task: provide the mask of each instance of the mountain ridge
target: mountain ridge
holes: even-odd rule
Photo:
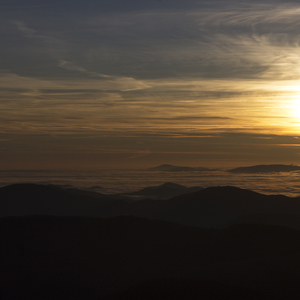
[[[178,184],[170,182],[167,182],[157,186],[152,186],[144,188],[135,192],[128,193],[122,194],[125,196],[130,197],[134,196],[138,196],[140,197],[135,199],[139,199],[148,198],[153,199],[161,199],[163,200],[171,198],[177,196],[185,194],[194,192],[202,189],[202,187],[196,186],[192,187],[188,187]]]
[[[196,167],[180,166],[176,166],[168,164],[163,164],[156,167],[149,168],[146,170],[150,171],[154,171],[169,172],[180,172],[199,171],[212,171],[217,169],[212,169],[204,167]]]
[[[153,219],[168,221],[190,226],[205,227],[218,227],[222,225],[245,215],[254,214],[282,214],[282,221],[277,218],[277,222],[291,226],[292,223],[288,222],[283,215],[292,214],[300,215],[300,203],[299,198],[292,198],[281,195],[266,195],[248,190],[227,186],[213,187],[207,188],[194,192],[181,195],[161,201],[150,199],[143,199],[135,201],[125,198],[112,197],[101,194],[97,197],[93,194],[77,192],[49,186],[21,184],[5,187],[0,189],[0,217],[9,216],[34,215],[75,216],[89,216],[107,218],[125,215]],[[296,229],[298,226],[295,222]]]
[[[257,165],[253,166],[241,167],[236,168],[227,170],[227,172],[234,173],[246,173],[251,174],[260,173],[264,173],[283,172],[289,172],[296,171],[300,170],[300,166],[295,165],[293,164],[289,165],[279,164],[271,164],[269,165]]]

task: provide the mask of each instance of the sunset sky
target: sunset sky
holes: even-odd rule
[[[0,114],[0,169],[93,168],[106,168],[151,167],[164,163],[193,166],[222,167],[277,163],[300,164],[300,7],[299,1],[155,0],[0,0]]]

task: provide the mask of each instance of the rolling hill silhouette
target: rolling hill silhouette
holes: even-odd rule
[[[0,189],[0,295],[4,299],[167,299],[166,294],[175,299],[193,299],[192,294],[201,299],[224,299],[225,294],[231,299],[300,299],[298,280],[300,274],[300,231],[291,228],[299,229],[300,199],[277,195],[266,195],[233,187],[213,187],[161,201],[148,199],[134,201],[80,190],[30,184],[15,184]],[[66,216],[57,217],[44,215]]]
[[[28,216],[26,217],[9,217],[0,219],[0,288],[2,299],[101,299],[110,295],[111,299],[134,299],[138,295],[143,299],[155,299],[151,295],[166,293],[169,288],[169,295],[177,295],[177,299],[187,299],[188,290],[192,289],[200,299],[223,299],[226,294],[232,299],[299,299],[300,293],[298,280],[300,275],[300,231],[277,226],[255,225],[237,225],[221,230],[190,227],[172,223],[124,216],[109,219],[74,217]]]
[[[182,185],[177,184],[169,182],[168,182],[158,186],[148,187],[147,187],[135,192],[125,194],[125,196],[138,196],[139,198],[136,197],[135,199],[149,198],[150,199],[168,199],[177,196],[181,195],[198,191],[202,189],[201,187],[191,187],[189,188]]]
[[[242,300],[252,299],[261,300],[269,298],[268,294],[261,291],[254,290],[244,287],[223,284],[219,282],[215,282],[211,280],[199,279],[193,279],[181,278],[179,279],[169,278],[167,279],[159,279],[147,281],[130,288],[128,290],[101,298],[103,300],[141,300],[139,299],[148,300],[178,300],[187,299],[191,300],[206,299],[244,299]]]
[[[0,189],[0,216],[10,216],[33,215],[51,215],[62,216],[67,215],[97,216],[97,213],[104,204],[114,201],[114,198],[98,193],[72,189],[64,189],[60,187],[52,185],[22,184],[14,184],[1,188]]]
[[[185,225],[203,227],[216,227],[229,222],[240,219],[247,215],[276,215],[276,219],[271,217],[269,224],[279,224],[294,228],[299,228],[299,222],[290,222],[287,217],[289,214],[300,215],[300,199],[279,195],[265,195],[254,192],[233,187],[213,187],[190,193],[162,201],[147,199],[136,201],[131,201],[127,199],[113,197],[101,194],[75,190],[62,189],[54,186],[46,186],[30,184],[18,184],[9,186],[0,189],[0,216],[43,215],[66,216],[89,216],[106,218],[125,215],[170,221]]]
[[[295,229],[300,230],[300,215],[298,214],[285,214],[280,213],[276,214],[252,214],[242,215],[235,218],[234,218],[228,222],[221,225],[220,224],[220,228],[226,228],[232,225],[237,224],[259,224],[274,225],[283,226]]]

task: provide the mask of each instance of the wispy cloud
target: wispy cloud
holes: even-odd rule
[[[89,75],[94,77],[98,77],[107,79],[111,79],[114,77],[112,76],[107,75],[103,74],[100,74],[96,72],[87,71],[87,70],[79,66],[78,66],[71,62],[64,60],[60,60],[59,63],[59,67],[64,68],[68,70],[75,71]]]
[[[89,71],[81,67],[74,64],[74,63],[63,60],[60,60],[59,65],[62,68],[64,68],[68,70],[79,72],[92,77],[97,77],[105,80],[107,81],[103,84],[107,84],[106,89],[109,90],[117,90],[119,89],[123,91],[128,91],[148,88],[151,86],[144,82],[140,80],[140,81],[133,78],[120,76],[112,76],[94,72]],[[101,88],[104,89],[106,88]]]
[[[299,74],[299,69],[294,67],[299,57],[297,47],[299,40],[297,29],[299,25],[299,6],[295,4],[286,5],[270,3],[261,4],[255,3],[246,5],[236,2],[234,7],[209,9],[203,9],[181,12],[140,12],[97,17],[88,21],[89,30],[101,37],[115,54],[115,46],[112,39],[118,39],[125,43],[126,39],[131,42],[137,53],[135,61],[129,60],[133,65],[129,68],[141,76],[171,77],[169,76],[213,78],[258,78],[281,79],[296,78]],[[126,48],[121,47],[123,53],[118,53],[116,57],[130,58]],[[94,59],[100,59],[95,52]],[[146,72],[142,73],[141,65]],[[102,52],[100,47],[99,56]]]

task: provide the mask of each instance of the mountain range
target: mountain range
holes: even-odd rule
[[[142,198],[155,199],[162,200],[169,199],[173,197],[198,191],[204,188],[197,186],[193,187],[189,187],[189,188],[182,185],[173,183],[172,182],[168,182],[157,186],[147,187],[135,192],[134,192],[123,194],[124,195],[131,198],[134,197],[134,199],[144,199]]]
[[[213,171],[217,169],[213,169],[202,167],[196,167],[180,166],[176,166],[168,164],[164,164],[156,167],[146,169],[149,171],[172,172],[181,172],[198,171]]]
[[[296,229],[300,229],[300,222],[297,218],[300,214],[300,197],[293,198],[281,195],[266,195],[230,186],[205,188],[195,192],[189,192],[189,188],[183,188],[187,193],[165,200],[142,199],[137,201],[124,197],[119,197],[72,189],[64,189],[59,187],[30,184],[17,184],[0,188],[0,217],[13,216],[37,215],[72,216],[85,216],[106,218],[120,216],[132,216],[173,222],[184,225],[211,228],[225,227],[229,224],[242,223],[257,223],[259,218],[267,224],[282,225]],[[151,192],[153,188],[142,190],[142,193]],[[176,186],[168,183],[165,187]]]
[[[260,165],[244,167],[240,167],[232,169],[229,169],[228,172],[235,173],[250,173],[248,174],[257,173],[265,173],[284,172],[300,171],[300,166],[294,165],[293,164],[289,165],[275,164],[271,164],[273,165]]]
[[[292,198],[280,195],[265,195],[233,187],[213,187],[187,193],[165,200],[142,199],[137,201],[128,198],[48,185],[16,184],[0,188],[0,299],[12,300],[21,299],[98,299],[107,300],[136,299],[163,300],[170,299],[241,299],[246,300],[273,299],[288,300],[300,299],[299,279],[300,273],[300,198]],[[166,187],[187,190],[180,186],[168,183],[157,188]],[[150,193],[153,188],[145,190]]]
[[[280,164],[271,164],[269,165],[260,165],[241,167],[226,170],[228,171],[226,172],[233,173],[238,173],[236,174],[243,173],[249,174],[262,173],[287,172],[298,171],[300,170],[300,166],[292,164],[288,165]],[[219,169],[214,169],[202,167],[175,166],[167,164],[164,164],[159,166],[147,169],[148,171],[169,172],[185,172],[196,171],[200,172],[207,171],[216,171]]]

